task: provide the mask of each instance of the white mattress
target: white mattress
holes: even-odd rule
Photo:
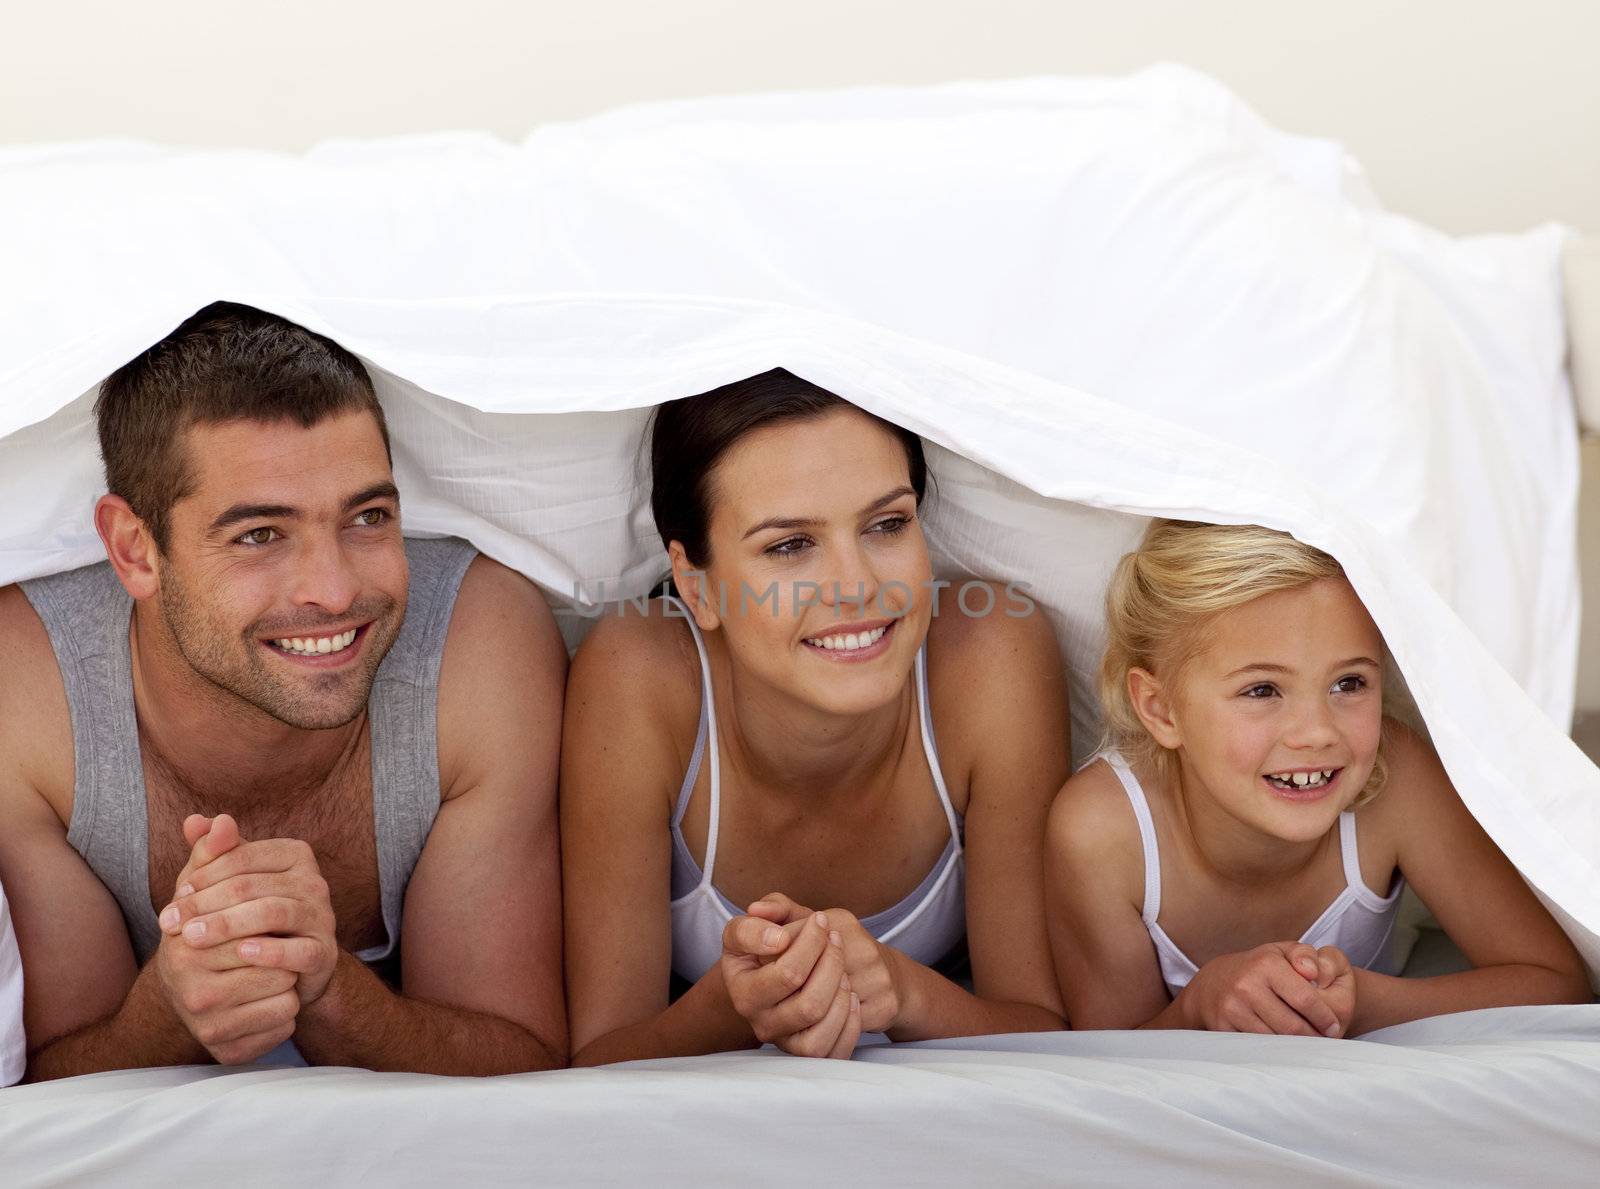
[[[816,1184],[1329,1186],[1378,1184],[1589,1186],[1600,1168],[1600,1006],[1496,1009],[1407,1024],[1354,1041],[1189,1032],[1064,1033],[919,1043],[860,1051],[851,1062],[804,1061],[773,1053],[738,1053],[478,1080],[333,1069],[263,1070],[226,1074],[197,1068],[110,1073],[0,1092],[0,1143],[7,1185],[212,1183],[419,1186],[446,1184]]]

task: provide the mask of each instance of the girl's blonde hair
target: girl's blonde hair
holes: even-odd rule
[[[1268,594],[1331,578],[1344,578],[1344,570],[1333,557],[1284,533],[1254,525],[1224,525],[1157,519],[1150,524],[1139,547],[1119,560],[1106,596],[1108,643],[1098,675],[1107,746],[1118,749],[1130,763],[1154,768],[1165,781],[1176,776],[1176,754],[1160,745],[1149,733],[1135,711],[1126,681],[1131,668],[1142,668],[1170,683],[1199,649],[1207,623],[1217,615]],[[1367,804],[1381,792],[1387,773],[1381,738],[1373,772],[1352,807]]]

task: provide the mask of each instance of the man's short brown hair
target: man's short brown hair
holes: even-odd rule
[[[390,445],[384,416],[367,370],[353,354],[326,338],[278,316],[247,306],[219,301],[199,311],[156,344],[111,374],[102,384],[95,409],[108,491],[126,500],[148,528],[159,549],[167,551],[172,506],[190,492],[193,478],[182,448],[184,434],[190,426],[241,420],[268,422],[291,420],[308,428],[335,414],[365,410],[375,417],[387,451]]]

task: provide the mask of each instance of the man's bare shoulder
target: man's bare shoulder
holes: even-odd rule
[[[70,712],[59,666],[45,627],[19,585],[0,586],[0,672],[6,676],[0,683],[0,798],[29,788],[45,798],[64,823],[70,818],[74,771],[74,748]]]
[[[547,601],[534,582],[481,554],[470,564],[458,590],[444,649],[438,687],[438,739],[441,781],[446,796],[480,782],[488,768],[513,770],[530,762],[543,767],[541,752],[557,746],[567,661],[566,650]]]

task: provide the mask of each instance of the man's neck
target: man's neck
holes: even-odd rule
[[[148,757],[204,802],[208,813],[243,811],[299,791],[322,786],[352,751],[366,730],[366,712],[343,726],[325,730],[305,730],[285,724],[196,673],[182,655],[158,612],[137,606],[131,619],[129,643],[134,700],[142,749]]]

